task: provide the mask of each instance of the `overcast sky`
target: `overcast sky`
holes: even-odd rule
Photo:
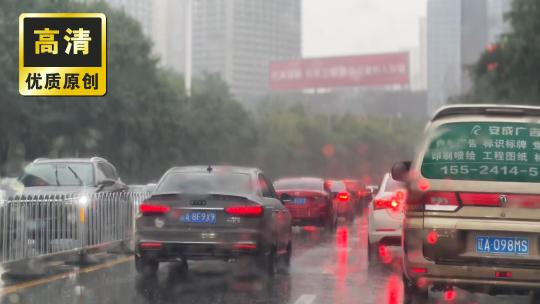
[[[308,57],[356,54],[363,54],[404,50],[418,45],[419,27],[419,18],[426,15],[426,0],[303,0],[303,56]]]

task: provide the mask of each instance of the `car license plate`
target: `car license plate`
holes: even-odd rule
[[[180,221],[186,223],[196,223],[211,224],[215,224],[216,222],[216,213],[214,212],[193,211],[185,214],[181,216]]]
[[[529,239],[524,237],[508,237],[486,236],[476,236],[476,249],[478,253],[485,254],[490,254],[529,255]]]
[[[304,205],[306,203],[306,199],[304,198],[294,198],[294,203],[298,205]]]

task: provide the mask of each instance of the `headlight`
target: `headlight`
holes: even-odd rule
[[[78,198],[78,204],[82,207],[86,207],[88,204],[90,200],[88,196],[84,195]]]

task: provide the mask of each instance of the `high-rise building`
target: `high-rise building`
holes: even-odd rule
[[[460,88],[460,82],[461,54],[460,50],[461,12],[461,0],[429,0],[427,14],[427,42],[428,96],[428,114],[432,113],[438,108],[446,103],[449,96],[459,94]]]
[[[192,59],[194,75],[200,75],[204,73],[219,73],[229,85],[233,94],[244,101],[260,96],[268,92],[268,72],[269,62],[275,60],[297,58],[301,57],[301,0],[237,0],[233,1],[211,0],[193,0],[192,13]]]
[[[186,60],[186,18],[188,13],[187,4],[187,0],[106,0],[111,6],[122,9],[130,16],[139,22],[144,34],[153,42],[153,53],[160,58],[160,63],[163,67],[170,68],[178,72],[184,72]]]
[[[425,91],[427,87],[427,67],[426,69],[427,61],[427,21],[426,17],[420,17],[419,20],[419,43],[417,48],[411,49],[410,56],[410,89],[413,91]]]
[[[447,103],[449,98],[456,97],[469,91],[472,83],[469,74],[469,69],[479,58],[488,45],[496,41],[501,34],[510,30],[509,25],[504,20],[504,15],[510,8],[511,0],[428,0],[427,40],[428,100],[428,114],[432,114],[437,109]]]

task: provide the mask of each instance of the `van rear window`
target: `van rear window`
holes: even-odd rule
[[[439,127],[424,156],[421,171],[422,175],[427,178],[435,179],[523,182],[540,182],[539,170],[540,164],[540,124],[517,123],[507,122],[465,122],[445,124]]]

